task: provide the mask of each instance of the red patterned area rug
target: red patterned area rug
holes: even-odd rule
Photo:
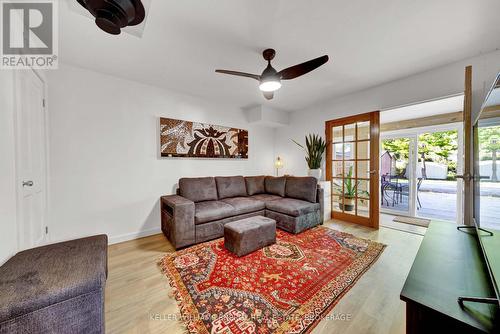
[[[181,317],[190,333],[244,334],[257,333],[309,333],[376,260],[383,250],[385,245],[324,227],[318,227],[296,235],[277,230],[277,243],[243,257],[238,258],[224,248],[224,240],[220,239],[191,247],[165,256],[160,262],[161,269],[168,277],[181,311]]]

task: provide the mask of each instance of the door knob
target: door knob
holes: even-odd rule
[[[22,187],[32,187],[34,184],[34,182],[30,180],[31,181],[23,181],[22,185],[24,186]]]
[[[472,179],[472,177],[470,173],[466,173],[463,175],[456,175],[457,180],[458,178],[462,179],[467,182],[471,181]]]

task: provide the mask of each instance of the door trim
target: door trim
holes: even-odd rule
[[[41,82],[43,89],[43,100],[45,101],[42,107],[43,112],[44,148],[45,153],[44,162],[44,174],[45,182],[44,197],[43,220],[48,232],[45,236],[43,244],[49,243],[50,237],[50,231],[48,218],[49,198],[50,177],[49,168],[49,152],[48,99],[47,95],[48,89],[47,82],[44,75],[35,69],[30,68],[29,70],[19,71],[14,71],[14,78],[13,82],[14,88],[14,131],[15,153],[16,196],[16,204],[17,250],[21,252],[24,248],[23,241],[22,211],[21,203],[23,195],[22,189],[20,185],[22,182],[22,174],[20,170],[21,149],[20,145],[22,124],[20,124],[20,115],[22,104],[21,102],[24,96],[21,90],[21,76],[26,75],[26,72],[32,73]]]
[[[472,177],[474,172],[473,163],[473,139],[472,108],[472,66],[467,66],[465,69],[464,94],[463,130],[463,140],[464,138],[463,147],[464,147],[463,154],[463,159],[464,163],[463,168],[463,175],[470,175],[472,179],[463,181],[463,223],[466,225],[473,225],[474,209],[474,190],[473,179]]]
[[[325,135],[327,144],[326,157],[326,179],[330,182],[333,189],[332,164],[332,134],[331,129],[336,126],[344,125],[346,123],[352,123],[370,121],[370,171],[375,171],[370,177],[370,217],[365,217],[347,214],[340,212],[331,211],[331,218],[359,224],[378,229],[380,216],[379,199],[379,156],[380,128],[380,110],[367,113],[359,114],[342,118],[331,120],[325,122]],[[333,190],[332,195],[333,198]]]

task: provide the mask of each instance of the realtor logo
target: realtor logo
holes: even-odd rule
[[[1,45],[1,58],[0,67],[4,69],[25,69],[29,68],[40,69],[56,69],[58,64],[57,59],[58,44],[57,33],[57,3],[53,0],[28,1],[20,0],[0,0],[1,16],[2,20]]]

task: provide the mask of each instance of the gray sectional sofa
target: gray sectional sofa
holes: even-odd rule
[[[281,177],[263,176],[244,177],[240,176],[224,177],[184,178],[179,180],[179,187],[176,195],[161,196],[161,226],[164,233],[176,249],[222,237],[224,233],[224,224],[250,217],[259,215],[275,219],[277,227],[288,232],[296,234],[315,226],[323,223],[323,190],[317,186],[317,180],[312,177],[301,177],[285,176]]]

